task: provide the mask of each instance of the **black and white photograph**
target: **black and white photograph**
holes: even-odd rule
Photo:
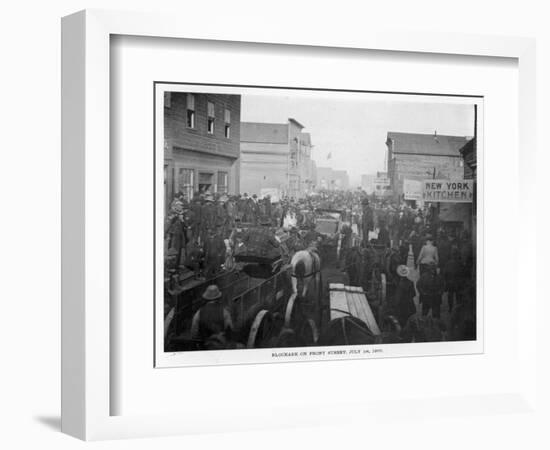
[[[271,362],[356,357],[401,356],[480,352],[482,341],[479,257],[481,247],[478,232],[478,174],[481,170],[483,99],[478,97],[371,92],[157,83],[156,88],[155,182],[156,312],[157,359],[167,357],[174,365],[246,362]]]

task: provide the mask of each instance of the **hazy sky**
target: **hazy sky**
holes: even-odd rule
[[[308,98],[295,96],[242,95],[241,121],[285,123],[290,116],[305,126],[304,132],[309,132],[314,146],[312,156],[318,166],[347,170],[352,183],[358,184],[362,173],[371,173],[384,170],[384,163],[386,148],[385,142],[388,131],[427,133],[433,134],[436,129],[439,135],[473,136],[474,132],[474,104],[430,103],[429,97],[423,97],[422,102],[399,101],[399,96],[395,95],[396,100],[371,100],[356,94],[355,100],[351,95],[348,99],[322,97],[324,93],[319,93],[318,97]],[[330,160],[326,160],[329,152],[333,155]]]

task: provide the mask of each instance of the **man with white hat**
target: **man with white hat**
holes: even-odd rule
[[[408,267],[404,265],[399,265],[396,270],[398,277],[397,285],[395,289],[395,304],[397,311],[397,317],[401,326],[404,327],[409,317],[416,313],[416,307],[414,303],[414,298],[416,295],[416,291],[413,283],[408,277],[410,272]]]

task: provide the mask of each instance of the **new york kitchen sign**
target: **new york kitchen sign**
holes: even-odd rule
[[[473,201],[474,193],[474,185],[473,180],[425,180],[423,183],[423,200],[427,202],[440,202],[463,203],[470,203]]]

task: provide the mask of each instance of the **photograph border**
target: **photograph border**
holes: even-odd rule
[[[109,270],[110,266],[109,201],[109,40],[111,35],[181,38],[364,49],[387,51],[517,58],[519,66],[519,145],[522,151],[519,167],[520,176],[519,193],[525,200],[519,205],[524,221],[534,224],[536,216],[535,199],[529,195],[534,182],[532,174],[536,172],[536,49],[534,39],[528,38],[441,33],[414,33],[374,30],[358,34],[344,29],[329,36],[321,26],[304,31],[289,29],[282,31],[275,25],[262,24],[262,29],[230,26],[205,27],[201,24],[187,23],[184,29],[179,18],[169,14],[156,14],[87,10],[62,18],[62,353],[62,432],[87,440],[131,437],[159,436],[209,430],[208,424],[198,421],[184,426],[177,415],[161,416],[111,416],[109,406],[110,385],[109,372],[110,356],[109,331]],[[532,411],[536,406],[537,327],[526,328],[525,312],[519,311],[520,345],[527,350],[521,353],[521,378],[518,392],[498,396],[497,402],[527,403]],[[526,287],[524,303],[532,311],[541,308],[534,283]],[[519,257],[523,260],[537,261],[534,243],[518,249]],[[524,265],[519,267],[519,280],[530,280],[529,269]]]
[[[154,290],[153,306],[154,310],[154,368],[165,368],[217,366],[239,364],[266,364],[364,359],[395,358],[466,355],[484,354],[485,337],[484,244],[484,183],[485,175],[484,152],[484,96],[472,94],[456,94],[409,92],[303,87],[294,87],[208,83],[153,81],[153,88],[153,181],[153,245],[155,258],[153,266]],[[163,319],[161,315],[163,302],[160,298],[163,291],[159,281],[163,270],[158,267],[160,258],[158,254],[161,237],[158,200],[162,197],[159,192],[161,182],[158,177],[163,172],[157,166],[162,158],[160,154],[162,137],[158,131],[163,126],[159,123],[163,118],[160,113],[163,109],[161,92],[188,92],[184,90],[172,91],[170,86],[191,88],[190,92],[212,93],[207,91],[209,87],[228,95],[246,95],[241,92],[230,92],[231,89],[253,91],[248,95],[262,95],[252,90],[265,91],[281,91],[283,96],[291,91],[305,91],[315,93],[367,94],[374,97],[363,101],[379,101],[405,102],[398,97],[419,97],[418,103],[427,103],[434,98],[441,100],[441,104],[462,104],[459,100],[463,99],[465,104],[469,98],[479,108],[477,126],[478,139],[477,152],[478,165],[477,190],[477,205],[478,212],[476,222],[476,283],[477,318],[476,322],[477,338],[471,341],[450,341],[418,343],[324,346],[248,349],[166,352],[163,350]],[[311,351],[326,352],[326,356],[270,357],[271,353],[307,353]],[[364,353],[354,356],[347,350],[372,350],[376,349],[377,353]],[[327,352],[338,352],[331,355]],[[445,102],[445,97],[451,101]]]

